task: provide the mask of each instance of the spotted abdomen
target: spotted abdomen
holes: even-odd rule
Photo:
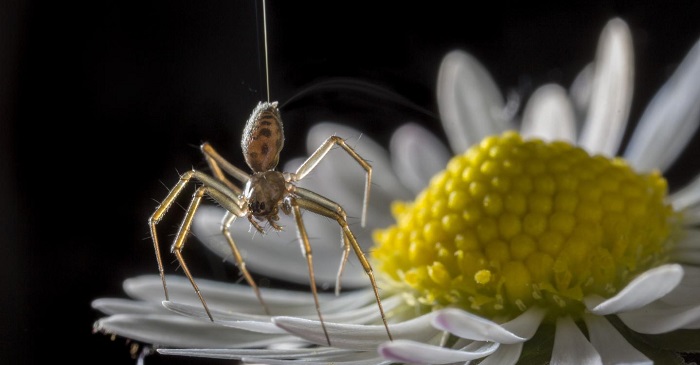
[[[253,111],[246,124],[243,134],[241,144],[244,156],[247,164],[255,172],[262,172],[274,169],[277,165],[279,160],[279,156],[284,143],[284,138],[283,127],[279,111],[277,106],[278,102],[260,102]]]

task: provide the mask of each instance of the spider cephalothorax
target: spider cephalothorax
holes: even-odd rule
[[[244,199],[248,201],[249,217],[251,215],[259,220],[268,220],[273,226],[277,228],[273,221],[279,220],[279,205],[284,203],[284,199],[288,192],[286,188],[286,182],[282,173],[278,171],[270,170],[263,172],[258,172],[252,175],[246,184],[243,194]]]

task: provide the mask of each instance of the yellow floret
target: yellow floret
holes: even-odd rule
[[[501,135],[489,137],[463,154],[452,158],[444,171],[434,176],[429,185],[413,202],[395,203],[391,208],[397,224],[374,233],[376,244],[371,257],[384,280],[391,280],[411,293],[416,302],[436,307],[455,305],[482,315],[497,315],[501,318],[513,317],[535,304],[573,315],[579,315],[584,307],[580,300],[591,294],[609,297],[618,291],[635,275],[663,262],[670,245],[677,215],[666,202],[667,183],[659,173],[637,174],[622,160],[589,155],[582,149],[563,142],[548,143],[538,140],[524,140],[517,133],[507,132]]]

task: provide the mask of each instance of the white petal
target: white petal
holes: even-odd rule
[[[547,313],[542,307],[531,307],[525,312],[508,322],[501,324],[503,328],[523,338],[528,339],[532,338],[535,334],[541,323]]]
[[[451,333],[460,337],[474,340],[491,341],[508,344],[518,343],[526,341],[529,337],[524,337],[517,333],[512,332],[505,328],[505,324],[501,325],[486,319],[462,310],[451,308],[438,311],[432,323],[434,327]],[[531,337],[538,327],[545,312],[538,309],[532,309],[527,312],[527,321],[518,320],[514,327],[519,330],[524,330],[525,333]]]
[[[681,265],[675,264],[667,264],[649,270],[641,274],[634,279],[624,288],[613,297],[606,300],[598,296],[592,296],[584,298],[584,302],[589,311],[598,315],[606,315],[628,311],[640,308],[664,296],[679,284],[683,276],[683,269]]]
[[[114,314],[153,314],[160,313],[164,314],[168,312],[159,303],[151,302],[137,301],[120,298],[101,298],[92,301],[91,305],[93,309],[95,309],[109,315]]]
[[[249,271],[263,273],[268,277],[278,278],[301,284],[309,284],[308,267],[297,240],[295,223],[286,216],[281,216],[280,222],[285,228],[280,232],[272,231],[265,235],[247,232],[248,222],[244,220],[237,221],[231,226],[232,236],[243,257]],[[313,250],[314,271],[318,287],[330,287],[334,285],[342,253],[339,231],[332,231],[324,238],[319,234],[307,230]],[[231,251],[220,229],[224,212],[222,208],[203,205],[196,214],[193,225],[193,232],[204,245],[228,261],[233,262]],[[369,285],[368,278],[354,254],[351,255],[342,278],[343,288],[350,289]],[[313,214],[304,214],[305,220],[323,219],[326,225],[338,227],[337,223]],[[367,239],[362,241],[357,236],[359,244],[367,247],[373,242]]]
[[[700,123],[700,83],[696,81],[700,79],[700,42],[697,42],[671,77],[654,97],[642,116],[626,150],[624,156],[636,169],[646,171],[657,168],[663,171],[669,167],[683,150],[694,135]]]
[[[381,320],[381,314],[374,302],[355,310],[350,306],[343,306],[342,303],[324,302],[321,309],[325,321],[352,324],[367,324]],[[227,311],[220,311],[210,308],[210,312],[216,323],[224,326],[228,326],[256,332],[269,333],[283,333],[283,330],[271,323],[271,316]],[[192,305],[163,301],[163,307],[182,315],[206,321],[211,321],[202,305]],[[394,309],[403,302],[401,296],[393,296],[382,302],[384,310],[388,312]],[[314,320],[318,319],[318,313],[312,308],[309,314],[297,317]],[[295,310],[283,311],[277,315],[292,314]],[[326,307],[330,307],[336,312],[325,312]],[[337,308],[340,303],[342,307]]]
[[[389,361],[382,361],[379,357],[371,358],[365,360],[349,361],[308,361],[304,359],[298,360],[270,359],[264,358],[246,357],[241,359],[243,363],[248,364],[284,365],[293,365],[297,364],[306,365],[326,365],[330,364],[347,365],[388,365],[392,363]]]
[[[654,363],[642,353],[635,348],[618,332],[616,328],[609,323],[605,317],[586,314],[583,319],[587,325],[590,341],[601,357],[605,364],[651,365]]]
[[[347,143],[362,157],[372,165],[372,191],[370,195],[370,202],[376,199],[380,201],[391,201],[397,199],[407,199],[412,196],[411,192],[403,186],[398,177],[394,174],[388,151],[380,145],[355,129],[340,124],[328,123],[320,123],[312,127],[307,135],[307,148],[310,153],[320,146],[323,141],[332,135],[337,135],[346,139]],[[320,170],[324,165],[327,170],[322,174],[324,181],[317,192],[335,201],[344,207],[348,214],[358,216],[361,212],[364,191],[365,177],[364,171],[356,161],[340,148],[333,149],[315,168]],[[299,183],[301,187],[306,179],[314,179],[313,175],[309,176]],[[332,184],[327,181],[329,176],[334,177]]]
[[[700,205],[695,205],[685,209],[683,212],[683,224],[686,226],[695,226],[700,224]]]
[[[445,56],[441,64],[438,77],[437,96],[439,110],[444,129],[449,140],[453,153],[460,154],[488,135],[498,134],[511,127],[501,114],[505,107],[503,97],[497,86],[488,72],[474,57],[462,51],[452,51]]]
[[[658,301],[647,306],[634,311],[618,314],[619,317],[628,327],[637,332],[648,334],[659,334],[683,328],[696,328],[700,319],[700,304],[685,306],[677,306]]]
[[[686,185],[681,189],[669,195],[668,199],[669,199],[673,206],[675,210],[679,211],[700,203],[700,174],[695,176],[691,182]]]
[[[573,104],[577,121],[576,126],[577,133],[581,127],[578,122],[585,120],[586,114],[589,108],[591,99],[591,92],[594,74],[594,67],[593,63],[588,63],[578,74],[571,85],[569,93]]]
[[[250,286],[226,283],[202,279],[195,279],[205,300],[211,309],[243,312],[251,314],[264,314],[263,309]],[[264,288],[260,288],[261,295],[272,313],[283,313],[289,315],[315,315],[313,296],[309,293],[291,290]],[[375,300],[371,289],[344,293],[338,297],[328,293],[319,293],[319,300],[323,310],[333,312],[341,310],[345,311],[363,306]],[[156,275],[148,275],[125,280],[124,289],[130,296],[158,303],[165,299],[160,278]],[[167,276],[167,283],[171,301],[196,307],[201,307],[201,303],[190,283],[184,276]]]
[[[235,312],[230,312],[218,311],[214,309],[210,309],[210,313],[214,319],[214,323],[222,326],[231,327],[254,332],[273,334],[283,334],[286,333],[271,322],[271,317],[267,316],[246,314]],[[167,301],[163,301],[163,306],[175,313],[188,317],[204,321],[210,321],[208,315],[202,306],[195,306]]]
[[[324,322],[331,341],[331,346],[348,349],[365,350],[376,348],[377,344],[387,340],[388,336],[384,325],[366,325],[344,324]],[[430,326],[430,322],[434,315],[430,313],[404,322],[388,325],[394,339],[408,339],[421,342],[426,342],[436,336],[439,332]],[[274,317],[273,320],[275,324],[289,332],[316,344],[327,345],[326,339],[323,330],[319,321],[290,317]]]
[[[427,186],[432,176],[444,169],[450,157],[450,153],[437,137],[424,128],[414,123],[408,123],[400,127],[393,133],[390,143],[390,149],[395,171],[406,186],[411,189],[413,193],[417,194]]]
[[[596,56],[595,68],[590,105],[580,139],[579,144],[591,153],[612,156],[616,155],[627,121],[631,102],[633,83],[633,55],[631,34],[626,23],[620,19],[613,19],[606,25],[601,35]]]
[[[327,359],[331,359],[335,357],[349,354],[354,352],[347,350],[328,348],[309,348],[287,349],[226,349],[208,348],[206,349],[157,349],[158,353],[168,355],[174,355],[192,357],[199,357],[223,359],[239,360],[245,357],[252,357],[272,359],[281,358]]]
[[[692,266],[683,266],[684,275],[679,285],[678,285],[664,297],[660,298],[660,300],[666,303],[677,306],[692,305],[700,304],[700,267]]]
[[[521,134],[526,137],[535,137],[549,141],[558,140],[566,141],[572,143],[576,143],[576,120],[572,104],[568,97],[565,89],[558,85],[554,84],[548,84],[537,89],[530,98],[523,113],[521,130]]]
[[[191,357],[224,359],[233,360],[240,360],[244,363],[251,364],[285,364],[326,365],[330,363],[346,365],[369,365],[390,364],[390,362],[382,360],[375,351],[360,352],[333,348],[295,348],[275,348],[258,349],[158,349],[158,354],[173,355]],[[292,347],[295,343],[287,343]]]
[[[95,326],[97,330],[105,332],[109,334],[113,333],[131,339],[160,346],[181,347],[193,348],[198,347],[240,348],[265,346],[270,344],[287,340],[293,338],[292,336],[278,336],[255,333],[217,325],[210,322],[197,320],[176,315],[114,315],[98,321]]]
[[[489,355],[495,351],[499,345],[498,343],[485,343],[474,351],[458,350],[436,346],[414,341],[406,340],[396,340],[389,342],[384,342],[379,346],[378,351],[383,358],[397,362],[413,364],[446,364],[467,361],[484,357]]]
[[[550,365],[566,365],[570,364],[589,365],[602,365],[603,363],[600,356],[596,351],[592,344],[589,342],[570,317],[560,317],[557,321],[553,350]]]
[[[517,343],[513,344],[500,344],[499,349],[479,363],[479,365],[512,365],[516,364],[520,357],[523,347],[523,343]]]

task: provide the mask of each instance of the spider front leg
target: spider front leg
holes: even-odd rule
[[[248,271],[242,256],[233,239],[229,228],[237,216],[229,211],[227,211],[222,221],[222,232],[230,247],[237,266],[248,283],[254,291],[266,314],[271,315],[268,307],[264,301],[257,285]]]
[[[389,339],[393,341],[382,305],[376,282],[370,262],[368,261],[354,235],[350,229],[346,219],[346,215],[343,208],[339,205],[324,197],[309,190],[292,186],[290,190],[298,198],[294,200],[295,218],[299,207],[329,218],[335,219],[340,226],[344,235],[344,241],[350,245],[355,252],[365,272],[368,276],[372,287],[381,317]],[[347,259],[347,254],[344,255],[338,275],[340,275]],[[303,246],[308,246],[308,236]],[[309,265],[311,261],[309,257],[308,261]],[[335,279],[339,282],[339,276]],[[301,238],[305,237],[303,234]],[[297,223],[299,224],[300,218]]]
[[[181,252],[190,229],[195,213],[199,206],[204,195],[208,195],[230,212],[236,216],[246,216],[247,208],[234,192],[216,178],[195,170],[190,170],[182,175],[179,181],[166,197],[149,219],[149,224],[165,295],[166,300],[169,300],[163,265],[161,257],[156,226],[181,193],[185,187],[193,178],[200,181],[203,185],[196,190],[190,203],[171,248],[171,252],[175,254],[183,270],[191,283],[207,314],[213,322],[213,318],[203,297],[183,257]]]
[[[289,174],[290,180],[294,182],[302,179],[313,170],[331,149],[335,145],[340,145],[351,157],[355,159],[366,172],[366,179],[361,220],[361,227],[365,226],[367,212],[370,192],[372,169],[371,165],[364,159],[340,137],[336,136],[331,136],[315,151],[310,155],[308,159],[301,164],[294,174]]]

